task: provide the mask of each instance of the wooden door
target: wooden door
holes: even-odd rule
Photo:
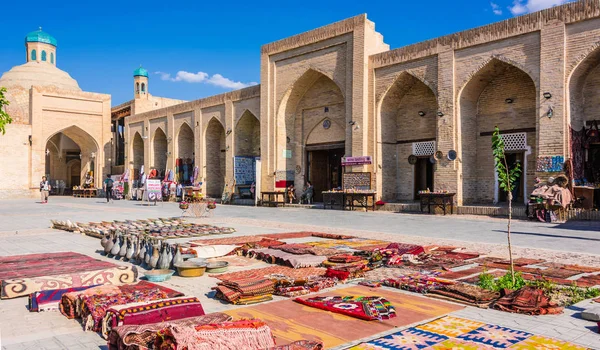
[[[515,187],[513,191],[513,203],[522,203],[524,200],[524,183],[526,180],[523,166],[524,154],[523,152],[516,152],[514,153],[506,153],[505,155],[506,159],[509,169],[511,169],[518,163],[520,163],[521,172],[519,177],[514,185]],[[498,198],[500,202],[507,202],[507,194],[498,184],[499,190],[499,196]]]
[[[312,151],[308,152],[308,167],[309,171],[308,178],[314,186],[314,202],[322,202],[322,191],[329,190],[329,180],[328,161],[329,156],[328,151],[321,150],[319,151]],[[297,187],[301,189],[301,186]]]

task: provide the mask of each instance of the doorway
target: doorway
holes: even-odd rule
[[[524,152],[515,152],[511,153],[505,153],[506,163],[509,169],[513,169],[518,162],[520,165],[521,172],[514,185],[514,190],[512,191],[514,203],[522,203],[524,200],[524,169],[523,165],[524,157]],[[507,202],[507,193],[499,185],[499,191],[498,198],[500,202]]]
[[[415,177],[414,184],[414,199],[418,199],[418,192],[428,189],[433,191],[433,186],[434,176],[433,165],[431,162],[429,157],[419,157],[415,165],[415,169],[414,173]]]
[[[345,152],[345,148],[334,148],[332,149],[307,151],[307,170],[308,168],[307,178],[312,184],[314,187],[314,202],[323,202],[322,191],[324,191],[340,187],[342,186],[342,171],[341,160]]]

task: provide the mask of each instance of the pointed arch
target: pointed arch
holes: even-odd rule
[[[42,50],[41,56],[41,60],[44,61],[48,60],[47,59],[47,54],[45,50]]]
[[[600,110],[597,106],[600,98],[600,93],[598,93],[597,85],[600,80],[600,41],[589,50],[585,56],[580,59],[573,69],[567,80],[568,92],[569,113],[568,122],[572,129],[578,131],[582,129],[588,119],[596,119],[599,114]]]
[[[427,171],[433,172],[432,165],[426,165],[432,169],[423,170],[407,163],[406,159],[413,153],[411,140],[435,140],[437,136],[437,120],[436,115],[438,108],[437,96],[430,84],[408,71],[403,71],[396,78],[383,95],[379,102],[377,112],[377,153],[381,159],[376,159],[378,164],[387,164],[381,170],[380,190],[384,200],[399,200],[404,201],[416,199],[416,193],[427,188],[434,189],[433,176],[427,176]]]
[[[155,169],[161,172],[166,170],[167,158],[168,144],[166,134],[161,127],[157,127],[153,135],[151,144],[153,152],[152,153],[153,158],[152,159],[151,166]]]
[[[144,158],[145,154],[144,141],[142,137],[139,132],[135,132],[132,143],[132,147],[133,177],[135,180],[139,179],[139,173],[141,168],[144,164]]]
[[[238,120],[235,127],[235,156],[249,156],[256,157],[260,156],[260,123],[257,117],[253,113],[246,109]]]
[[[194,159],[195,151],[195,147],[194,134],[193,130],[185,120],[180,127],[177,134],[176,153],[176,158],[187,159]]]
[[[52,51],[50,54],[50,63],[53,64],[55,63],[54,57],[54,53]]]
[[[330,143],[343,143],[345,140],[345,126],[338,121],[334,121],[326,117],[314,124],[307,134],[304,141],[305,145],[317,144]],[[326,120],[329,121],[329,127],[325,129],[324,124]]]
[[[37,59],[37,53],[35,49],[33,49],[32,51],[31,49],[30,60],[32,61],[36,61]]]
[[[218,118],[214,117],[207,123],[204,140],[205,142],[204,148],[205,173],[206,187],[206,192],[209,197],[216,198],[220,197],[225,183],[226,145],[225,130],[222,124]]]
[[[141,92],[143,95],[146,91],[146,85],[145,83],[141,83]]]
[[[484,64],[473,74],[460,91],[458,95],[458,113],[460,118],[458,123],[459,147],[459,165],[462,169],[463,178],[459,186],[459,201],[462,193],[462,203],[485,203],[496,202],[499,197],[495,168],[491,151],[491,138],[489,134],[497,125],[501,130],[520,129],[533,130],[526,133],[527,143],[534,152],[534,157],[526,157],[525,150],[520,150],[523,168],[526,175],[526,169],[535,167],[535,159],[538,91],[535,82],[530,74],[514,64],[495,56]],[[534,179],[533,173],[520,179],[518,196],[524,201],[527,187],[532,188]]]

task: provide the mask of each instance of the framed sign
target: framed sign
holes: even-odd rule
[[[162,199],[162,194],[161,181],[158,179],[147,179],[145,185],[145,195],[148,201],[154,201],[152,202],[161,201]]]
[[[371,172],[355,172],[351,173],[343,173],[343,190],[371,190]]]
[[[358,157],[342,157],[342,166],[359,165],[365,165],[372,164],[372,157],[370,156],[362,156]]]

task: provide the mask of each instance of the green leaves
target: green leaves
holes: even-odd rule
[[[4,94],[7,90],[3,87],[1,88],[0,89],[0,132],[4,135],[6,131],[5,129],[6,125],[12,123],[12,118],[5,112],[4,107],[4,106],[9,105],[9,101],[5,98]]]
[[[496,125],[492,138],[492,151],[495,165],[499,181],[499,187],[506,192],[511,192],[514,188],[514,184],[520,176],[522,171],[520,163],[516,163],[513,168],[509,169],[506,163],[505,150],[505,146],[504,142],[500,136],[499,128]]]

